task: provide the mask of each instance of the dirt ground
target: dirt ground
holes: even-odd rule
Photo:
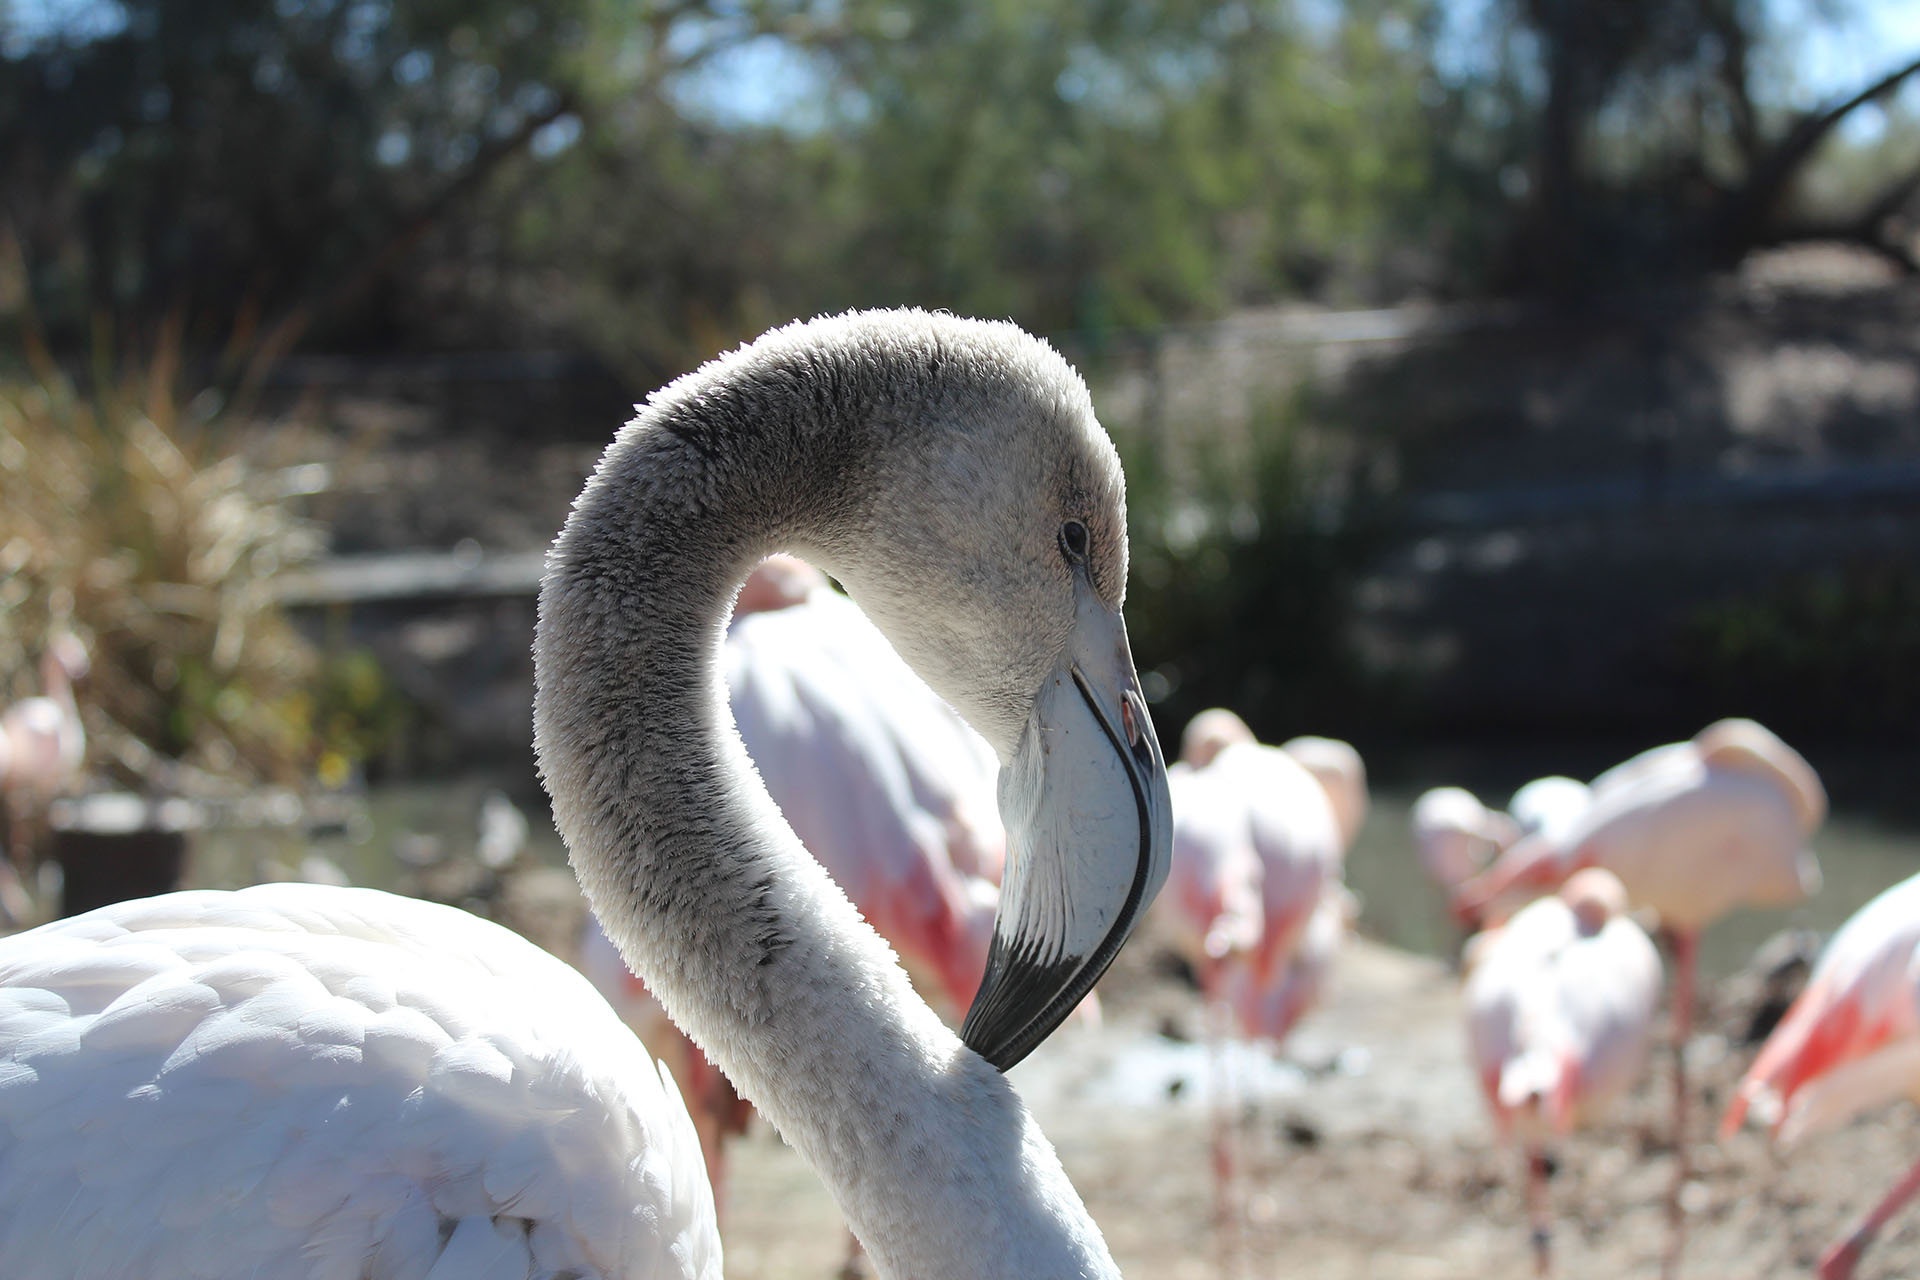
[[[1518,1181],[1519,1157],[1495,1146],[1466,1063],[1457,980],[1439,962],[1359,941],[1344,952],[1329,1000],[1294,1033],[1280,1062],[1249,1052],[1231,1058],[1245,1178],[1243,1225],[1235,1239],[1215,1232],[1208,1150],[1209,1059],[1189,1037],[1200,1023],[1191,993],[1142,957],[1127,957],[1101,989],[1107,1006],[1101,1027],[1069,1025],[1014,1074],[1128,1276],[1136,1280],[1295,1277],[1335,1280],[1439,1280],[1532,1275]],[[1731,1045],[1723,1031],[1745,1018],[1726,998],[1711,1000],[1689,1060],[1695,1078],[1689,1234],[1681,1275],[1703,1279],[1806,1275],[1821,1249],[1904,1172],[1920,1148],[1920,1122],[1907,1106],[1880,1111],[1777,1157],[1757,1129],[1720,1144],[1711,1137],[1721,1108],[1753,1049]],[[1657,1276],[1673,1150],[1666,1136],[1672,1059],[1658,1049],[1646,1078],[1603,1127],[1564,1145],[1552,1183],[1557,1274],[1572,1278]],[[738,1145],[722,1217],[729,1277],[814,1280],[835,1274],[845,1234],[826,1191],[762,1123]],[[1920,1209],[1898,1217],[1867,1256],[1858,1280],[1920,1275]]]

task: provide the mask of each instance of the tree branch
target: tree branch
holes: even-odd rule
[[[1920,57],[1874,81],[1832,107],[1804,116],[1787,135],[1760,159],[1744,182],[1726,196],[1718,222],[1730,256],[1736,258],[1760,239],[1766,221],[1773,216],[1782,194],[1815,150],[1851,112],[1882,97],[1920,71]]]
[[[240,385],[242,398],[256,388],[269,369],[297,345],[313,324],[361,300],[393,272],[419,242],[457,206],[479,189],[504,162],[527,148],[541,129],[576,109],[573,92],[562,89],[548,109],[524,120],[513,134],[481,148],[472,162],[408,217],[388,237],[385,243],[315,302],[298,304],[271,326],[250,351]]]

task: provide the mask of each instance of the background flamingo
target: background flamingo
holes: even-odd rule
[[[1507,892],[1559,884],[1580,867],[1601,866],[1618,875],[1633,905],[1657,915],[1673,957],[1674,1114],[1675,1166],[1668,1208],[1673,1234],[1666,1265],[1668,1275],[1676,1268],[1684,1224],[1680,1195],[1689,1170],[1684,1050],[1692,1025],[1699,932],[1736,906],[1782,906],[1800,901],[1820,887],[1818,864],[1807,842],[1826,816],[1827,798],[1816,773],[1797,752],[1753,720],[1729,719],[1710,725],[1690,741],[1653,748],[1602,774],[1592,785],[1591,803],[1561,831],[1541,830],[1522,839],[1458,893],[1457,906],[1471,918]]]
[[[752,574],[723,648],[722,663],[738,731],[765,784],[797,835],[929,991],[957,1014],[970,1004],[984,971],[1006,842],[994,796],[999,765],[990,747],[912,671],[853,602],[832,589],[817,571],[789,557],[775,557]],[[791,602],[781,607],[743,608],[766,600]]]
[[[1575,779],[1559,775],[1550,775],[1535,779],[1521,786],[1509,800],[1506,813],[1517,828],[1514,838],[1539,833],[1551,842],[1561,840],[1592,804],[1592,786]]]
[[[1501,1137],[1522,1147],[1527,1161],[1527,1200],[1537,1272],[1546,1275],[1551,1261],[1546,1179],[1546,1143],[1593,1119],[1634,1081],[1644,1066],[1648,1039],[1662,984],[1658,950],[1626,913],[1627,893],[1613,873],[1592,867],[1574,874],[1557,895],[1533,902],[1492,933],[1479,935],[1470,945],[1466,1001],[1469,1041],[1476,1071]]]
[[[0,909],[17,925],[32,912],[20,878],[36,866],[47,831],[47,812],[53,801],[75,790],[83,776],[87,741],[73,685],[87,674],[90,662],[84,645],[70,631],[60,630],[50,638],[38,664],[42,693],[17,701],[0,713],[0,798],[4,799],[8,822],[8,852],[11,865],[0,869]]]
[[[773,556],[757,565],[741,589],[721,657],[730,701],[743,743],[775,802],[807,848],[902,959],[920,990],[945,1008],[950,1020],[966,1008],[980,982],[992,930],[1005,840],[993,794],[998,765],[989,746],[914,674],[857,606],[830,588],[823,574],[791,556]],[[717,1203],[724,1209],[724,1142],[743,1130],[752,1112],[701,1051],[674,1026],[589,914],[578,946],[577,963],[625,1020],[675,1072],[699,1133]]]
[[[1736,1130],[1750,1111],[1768,1124],[1781,1142],[1790,1147],[1810,1133],[1837,1125],[1861,1111],[1904,1096],[1920,1101],[1920,874],[1883,891],[1845,922],[1820,958],[1805,989],[1770,1036],[1738,1088],[1722,1122],[1723,1138]],[[1821,1280],[1845,1280],[1885,1223],[1920,1189],[1919,1162],[1851,1230],[1827,1249],[1818,1263]]]
[[[1481,871],[1501,849],[1512,843],[1520,832],[1515,822],[1506,814],[1490,809],[1469,791],[1456,786],[1442,786],[1422,792],[1411,809],[1410,822],[1416,854],[1429,879],[1450,898],[1464,884]]]
[[[1343,855],[1367,808],[1364,768],[1351,746],[1330,739],[1301,737],[1280,748],[1261,745],[1237,714],[1213,708],[1197,715],[1183,732],[1181,762],[1168,772],[1174,817],[1174,865],[1157,911],[1161,936],[1184,955],[1200,980],[1214,1081],[1210,1094],[1216,1223],[1227,1228],[1235,1221],[1233,1185],[1235,1165],[1222,1039],[1230,1032],[1278,1041],[1316,997],[1351,916],[1351,899],[1339,883]],[[1303,943],[1317,921],[1311,953],[1303,955]]]

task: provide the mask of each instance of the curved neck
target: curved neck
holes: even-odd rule
[[[676,1020],[822,1177],[885,1276],[1104,1276],[1118,1273],[1050,1147],[1007,1082],[945,1027],[913,992],[893,955],[795,838],[752,771],[733,726],[716,657],[733,593],[755,559],[777,547],[817,553],[856,542],[837,521],[878,444],[861,449],[858,416],[828,418],[813,400],[747,421],[714,422],[711,395],[651,404],[612,444],[549,556],[536,637],[535,747],[575,869],[608,934]]]
[[[44,654],[40,660],[41,685],[45,696],[63,710],[77,719],[78,707],[73,691],[71,677],[63,664],[51,654]]]

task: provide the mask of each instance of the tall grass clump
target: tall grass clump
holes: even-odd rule
[[[322,539],[274,492],[275,474],[252,469],[230,442],[217,392],[182,397],[177,343],[163,340],[151,360],[127,370],[96,368],[86,390],[37,350],[26,375],[0,381],[0,691],[11,697],[33,692],[37,657],[51,635],[69,628],[87,645],[92,669],[80,692],[92,770],[187,776],[291,782],[309,774],[326,748],[318,689],[324,663],[274,601],[274,574],[317,555]]]
[[[1351,581],[1366,538],[1353,512],[1340,451],[1308,428],[1306,398],[1293,396],[1252,415],[1243,432],[1161,436],[1135,429],[1115,433],[1129,481],[1131,569],[1127,612],[1133,647],[1163,730],[1176,736],[1191,714],[1223,704],[1237,710],[1264,736],[1350,731],[1359,716],[1364,675],[1349,643]]]

